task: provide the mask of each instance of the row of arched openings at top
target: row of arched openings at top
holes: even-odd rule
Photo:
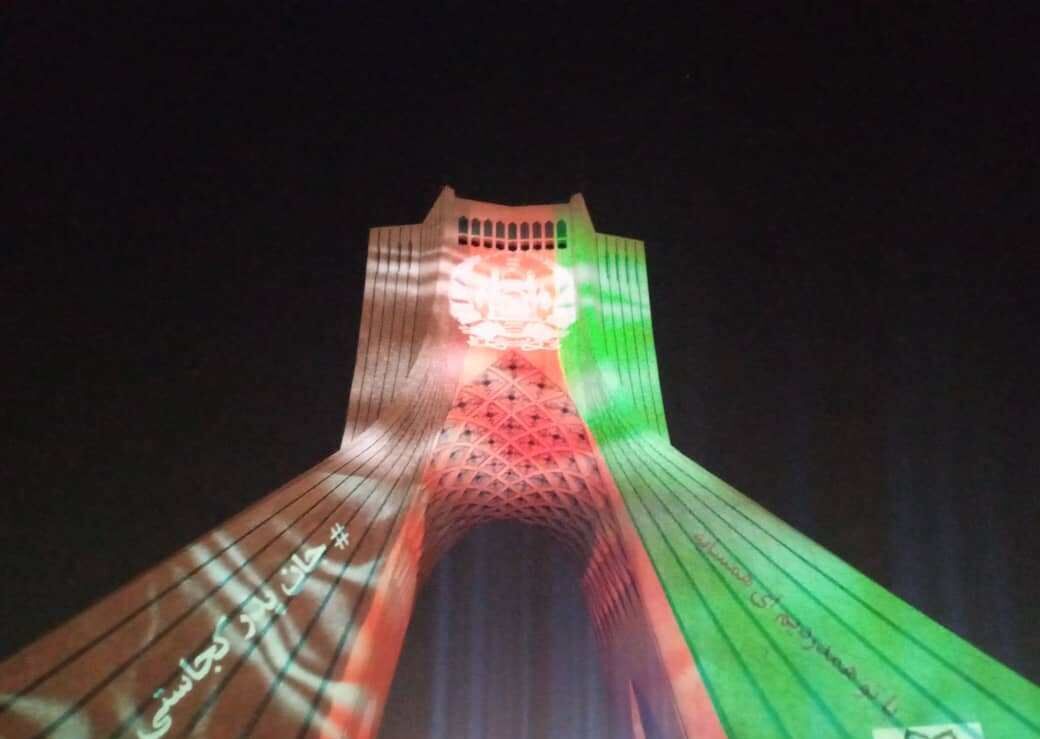
[[[470,219],[462,215],[458,220],[458,245],[480,246],[502,250],[516,251],[567,248],[567,225],[564,220],[539,222],[507,223],[500,221],[494,223],[489,219],[481,220],[477,218]]]

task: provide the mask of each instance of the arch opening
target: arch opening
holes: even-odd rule
[[[578,586],[580,565],[549,531],[517,521],[496,521],[476,526],[442,557],[419,593],[389,696],[379,739],[448,739],[564,736],[579,739],[628,739],[627,727],[612,713],[609,688],[586,602]]]
[[[656,713],[665,712],[664,724],[673,729],[677,725],[673,694],[667,683],[661,654],[645,611],[620,520],[622,505],[589,431],[565,389],[556,384],[521,351],[512,349],[499,353],[496,360],[459,389],[434,443],[424,475],[421,506],[424,531],[418,565],[418,583],[430,582],[441,558],[452,561],[449,551],[472,531],[501,522],[519,523],[540,529],[571,555],[569,577],[579,580],[597,649],[607,668],[611,733],[604,722],[591,736],[631,737],[634,730],[629,713],[629,680],[636,678],[654,687]],[[532,734],[586,736],[578,733]],[[419,604],[417,612],[430,608]]]
[[[638,604],[635,580],[625,549],[606,474],[594,449],[591,435],[568,394],[525,358],[522,352],[509,350],[459,391],[438,435],[424,480],[426,533],[419,571],[420,581],[428,576],[439,557],[474,526],[494,520],[515,520],[545,528],[577,558],[582,568],[581,580],[599,637],[606,640],[612,624]]]

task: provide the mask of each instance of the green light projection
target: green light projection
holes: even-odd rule
[[[569,250],[557,252],[557,261],[573,270],[579,289],[579,317],[561,346],[561,362],[580,411],[595,436],[653,564],[727,735],[752,739],[827,737],[886,739],[895,736],[937,736],[978,739],[1040,736],[1040,689],[931,620],[801,534],[670,446],[665,425],[653,340],[643,243],[575,228]]]
[[[423,223],[371,230],[359,343],[342,448],[0,666],[0,734],[11,737],[78,736],[375,736],[418,586],[457,527],[495,512],[569,532],[586,562],[593,614],[615,689],[639,734],[740,739],[1015,739],[1040,736],[1040,690],[889,593],[684,456],[669,441],[659,384],[643,244],[594,232],[580,195],[566,205],[504,206],[460,199],[446,187]],[[552,450],[535,466],[533,448]],[[527,452],[511,446],[528,434]]]

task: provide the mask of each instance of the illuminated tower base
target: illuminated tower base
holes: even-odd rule
[[[443,553],[472,527],[493,519],[512,519],[547,528],[579,558],[586,599],[606,669],[614,719],[636,739],[687,737],[903,739],[1013,739],[1040,735],[1040,689],[987,657],[887,592],[682,455],[669,444],[659,387],[642,242],[596,233],[580,195],[563,204],[511,207],[460,199],[446,187],[423,223],[372,229],[359,346],[342,447],[338,452],[0,666],[0,735],[7,737],[375,737],[418,589]]]

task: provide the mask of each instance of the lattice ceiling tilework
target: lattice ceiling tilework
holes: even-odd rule
[[[584,562],[585,582],[599,626],[605,626],[603,619],[627,602],[635,586],[626,563],[603,475],[587,429],[567,393],[517,351],[508,351],[472,382],[460,389],[438,437],[425,480],[429,499],[423,573],[428,573],[441,554],[472,527],[486,521],[510,519],[545,527]]]

